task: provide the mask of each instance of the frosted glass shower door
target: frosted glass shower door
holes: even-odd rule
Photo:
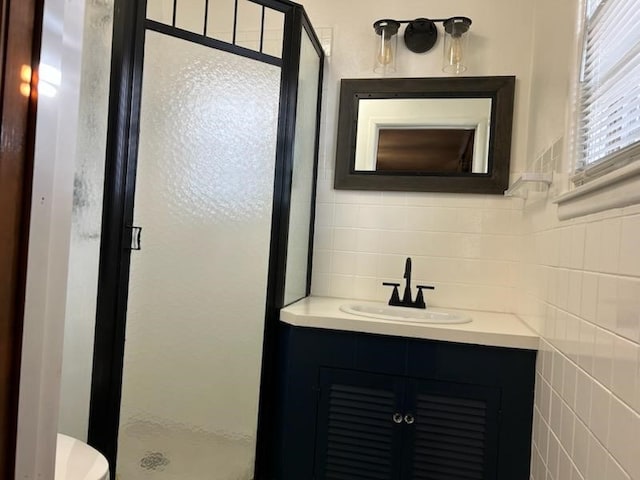
[[[192,480],[198,479],[249,480],[253,477],[271,224],[281,68],[149,31],[146,38],[134,218],[135,225],[142,227],[141,250],[132,252],[118,450],[117,479],[134,480],[142,478]]]

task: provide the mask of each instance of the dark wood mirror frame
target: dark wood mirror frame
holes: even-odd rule
[[[334,185],[335,189],[358,190],[409,191],[450,192],[459,193],[502,194],[508,188],[515,85],[515,76],[492,76],[488,77],[457,77],[378,79],[342,79],[341,86]],[[488,173],[439,173],[354,171],[359,99],[403,99],[414,98],[419,99],[430,98],[439,99],[490,98],[492,102],[488,151]]]

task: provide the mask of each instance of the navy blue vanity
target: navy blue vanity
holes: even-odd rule
[[[280,330],[280,401],[277,413],[279,426],[275,477],[279,480],[327,479],[529,480],[529,471],[537,337],[520,324],[518,333],[504,333],[500,339],[494,331],[497,346],[490,345],[480,318],[474,327],[465,326],[429,327],[416,338],[420,326],[373,321],[339,313],[327,313],[338,299],[307,299],[283,312]],[[384,333],[386,328],[394,334],[367,333],[366,329]],[[322,308],[314,310],[313,302],[324,302]],[[505,315],[482,312],[487,317]],[[449,337],[463,341],[442,340]]]

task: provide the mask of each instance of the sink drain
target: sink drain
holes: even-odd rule
[[[149,452],[140,460],[140,464],[141,468],[148,470],[161,470],[170,463],[169,459],[161,452]]]

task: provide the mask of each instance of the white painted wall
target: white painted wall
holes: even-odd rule
[[[463,15],[472,17],[468,75],[517,75],[516,102],[512,151],[512,172],[522,171],[526,163],[527,147],[532,29],[533,2],[522,0],[494,0],[487,2],[464,0],[426,3],[418,0],[390,2],[380,0],[366,1],[309,0],[302,1],[315,27],[333,29],[332,53],[326,68],[322,122],[312,294],[386,301],[390,293],[380,283],[401,279],[405,256],[412,255],[414,262],[413,274],[417,281],[437,286],[426,298],[434,305],[512,312],[518,244],[518,221],[521,215],[519,200],[493,195],[365,192],[333,190],[336,129],[338,113],[339,79],[345,78],[373,77],[373,21],[382,18],[413,18],[424,16],[435,18]],[[425,54],[413,54],[400,41],[396,77],[442,76],[442,35],[433,50]]]
[[[27,279],[26,304],[21,374],[16,471],[16,479],[52,479],[55,455],[65,307],[67,268],[73,182],[73,158],[77,117],[79,68],[82,40],[84,2],[80,0],[46,0],[45,5],[41,62],[62,72],[62,84],[54,97],[40,95],[38,103],[37,131]]]

